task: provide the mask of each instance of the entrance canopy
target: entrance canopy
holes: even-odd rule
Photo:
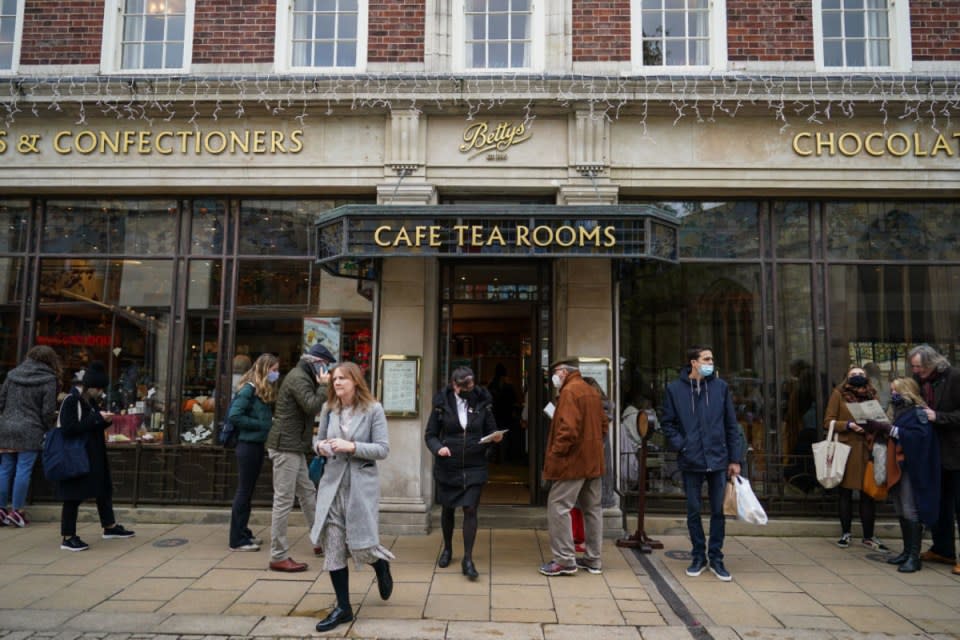
[[[319,215],[316,222],[317,261],[336,275],[364,278],[374,259],[388,257],[437,257],[489,258],[499,256],[516,258],[588,257],[646,259],[677,263],[679,219],[672,212],[649,205],[593,205],[571,206],[507,204],[474,205],[401,206],[387,205],[345,205]]]

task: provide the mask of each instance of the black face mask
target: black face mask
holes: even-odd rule
[[[850,377],[848,381],[851,386],[858,387],[864,387],[867,385],[868,381],[867,377],[862,375],[855,375]]]

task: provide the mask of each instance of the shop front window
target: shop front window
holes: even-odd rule
[[[186,444],[208,444],[213,443],[217,380],[217,358],[222,340],[220,316],[223,263],[218,260],[191,260],[188,271],[187,311],[184,345],[182,383],[179,411],[175,413],[180,441]]]
[[[218,200],[197,200],[193,202],[191,222],[190,245],[190,253],[196,255],[219,255],[223,253],[225,244],[224,221],[227,208],[227,202]]]
[[[688,202],[658,203],[664,210],[669,211],[681,218],[680,239],[681,257],[686,258],[703,258],[718,259],[741,258],[754,258],[759,256],[759,234],[758,223],[759,203],[748,201],[743,202]]]
[[[761,357],[760,266],[742,264],[696,263],[665,271],[657,265],[636,265],[621,283],[621,379],[621,408],[631,404],[639,409],[661,407],[666,385],[677,378],[680,368],[686,364],[685,351],[693,345],[709,345],[713,350],[719,375],[728,382],[734,395],[738,418],[748,442],[763,450],[766,446],[761,415],[764,403],[769,401]],[[683,492],[675,454],[666,454],[651,462],[657,466],[648,478],[651,492],[668,494]],[[654,437],[654,444],[664,452],[667,446],[659,434]]]
[[[129,200],[106,199],[87,201],[51,201],[47,203],[41,247],[42,252],[70,254],[172,255],[176,249],[177,235],[178,203],[174,200]]]
[[[828,269],[828,286],[832,333],[829,345],[829,377],[831,386],[840,383],[851,365],[869,367],[883,401],[888,399],[889,381],[894,378],[911,374],[905,355],[913,345],[928,343],[938,348],[953,362],[957,356],[956,329],[960,324],[960,266],[891,265],[835,265]]]
[[[312,246],[314,233],[313,228],[316,214],[328,207],[309,200],[246,200],[241,203],[240,216],[240,240],[239,253],[245,255],[273,255],[304,256],[315,255]]]
[[[21,329],[21,305],[23,300],[24,272],[25,261],[23,257],[16,255],[25,253],[29,219],[31,214],[30,202],[25,200],[0,200],[0,384],[5,378],[7,372],[19,364],[17,355],[18,339]]]
[[[834,202],[825,204],[827,227],[826,231],[828,258],[840,260],[960,260],[960,205],[956,202],[901,202]]]
[[[108,372],[110,383],[105,401],[106,408],[118,414],[107,434],[110,443],[161,442],[169,347],[173,260],[46,258],[40,261],[36,343],[52,346],[60,355],[66,375],[71,377],[94,360],[103,363]]]

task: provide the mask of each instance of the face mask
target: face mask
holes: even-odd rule
[[[266,377],[268,382],[272,383],[276,382],[279,378],[280,376],[279,371],[272,371],[268,372],[267,377]]]
[[[903,404],[904,400],[903,396],[899,393],[891,393],[891,400],[894,405],[899,405]]]
[[[852,386],[857,387],[862,387],[866,386],[868,381],[865,375],[854,375],[849,378],[849,382]]]
[[[713,374],[715,370],[714,364],[701,364],[700,367],[700,372],[702,376],[707,377]]]
[[[552,383],[555,388],[560,388],[562,384],[562,380],[560,376],[556,373],[552,375],[551,380]]]

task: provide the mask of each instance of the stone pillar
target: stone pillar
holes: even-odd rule
[[[614,352],[613,327],[613,286],[611,261],[606,259],[584,258],[560,260],[556,262],[554,311],[555,325],[555,340],[554,353],[559,356],[608,358],[612,366],[617,366],[617,356]],[[620,507],[617,503],[604,508],[604,529],[606,537],[617,537],[623,533]],[[607,448],[611,452],[606,461],[607,473],[604,481],[608,498],[614,482],[613,456],[616,427],[616,415],[608,433]],[[614,375],[611,369],[610,374],[611,399],[617,403],[617,389],[613,388]]]
[[[435,379],[435,368],[438,330],[437,293],[438,265],[436,259],[406,258],[383,259],[379,316],[378,354],[421,356],[420,416],[408,418],[387,417],[391,449],[387,460],[381,464],[381,531],[390,534],[426,534],[429,530],[430,508],[433,459],[423,443],[423,433],[433,394],[438,385]]]
[[[570,154],[568,169],[568,183],[560,187],[557,196],[557,204],[564,205],[593,204],[616,204],[618,200],[618,185],[612,184],[609,176],[610,152],[610,123],[606,117],[587,108],[580,108],[570,115],[568,129]]]
[[[435,186],[426,183],[424,171],[426,139],[426,127],[421,113],[413,109],[406,110],[397,109],[392,111],[386,122],[384,176],[387,182],[377,185],[378,204],[432,205],[437,203],[437,192]]]

